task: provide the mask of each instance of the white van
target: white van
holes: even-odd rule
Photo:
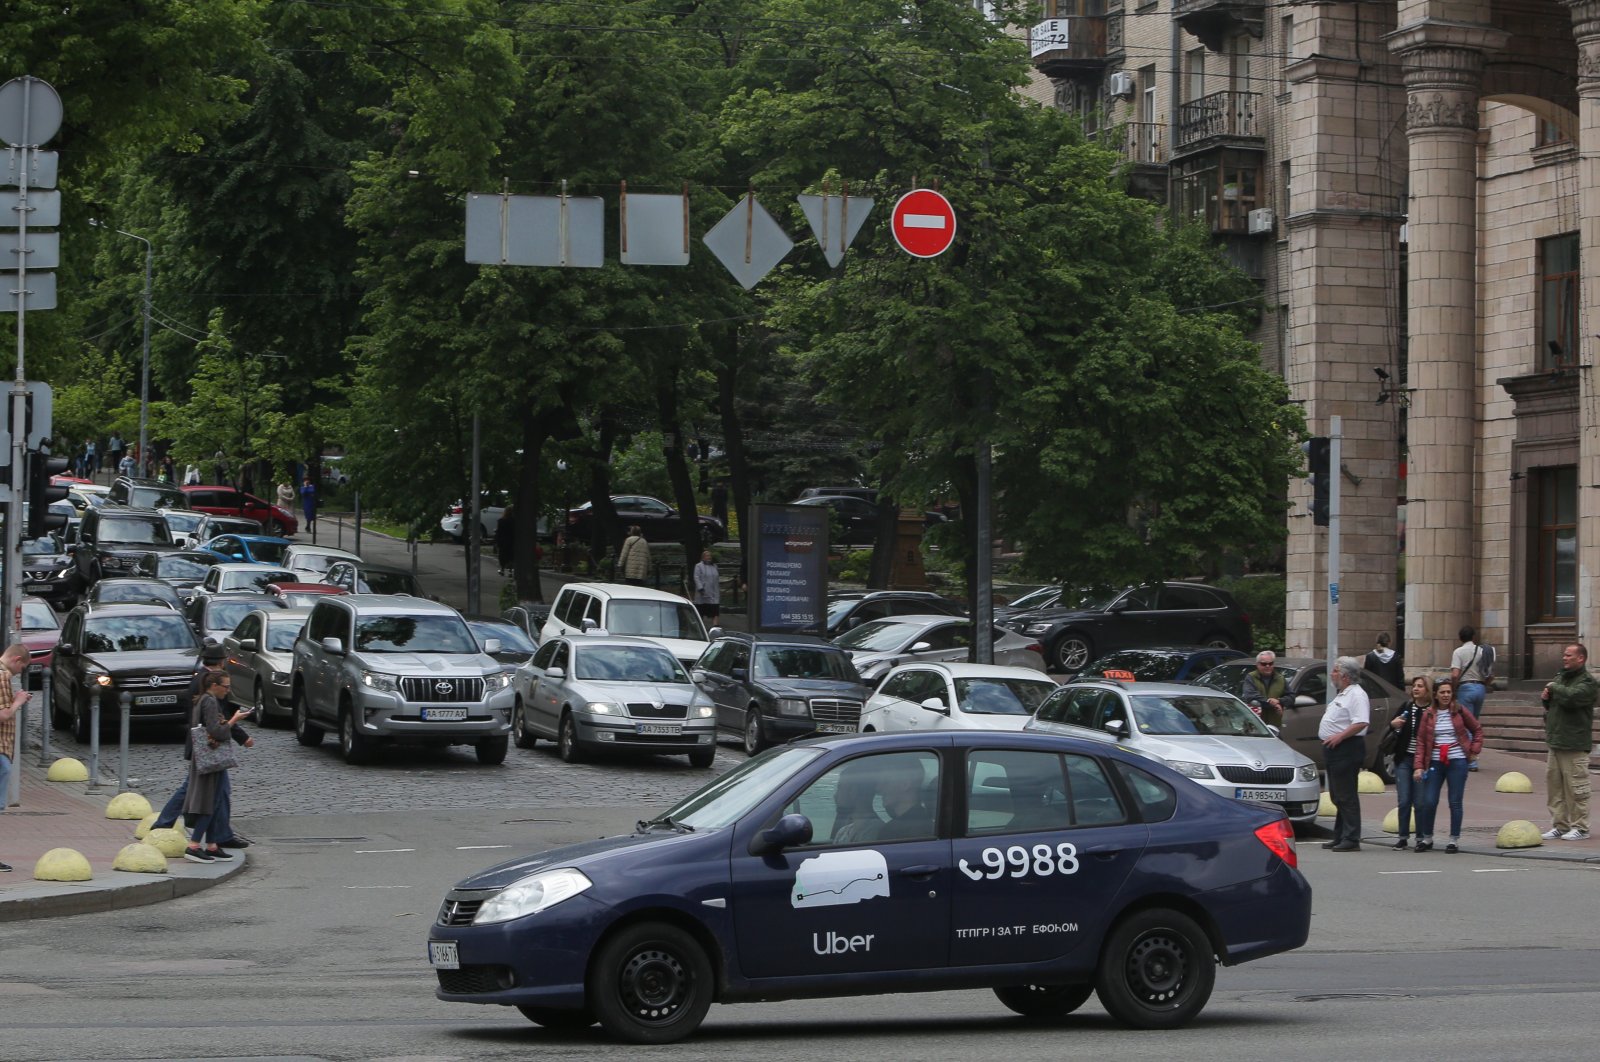
[[[705,627],[694,605],[679,595],[634,585],[602,583],[570,583],[561,589],[541,630],[541,642],[555,636],[583,633],[585,619],[610,634],[644,637],[660,643],[688,668],[692,668],[709,642]]]

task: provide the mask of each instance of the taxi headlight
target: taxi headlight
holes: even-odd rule
[[[484,902],[473,920],[474,925],[492,924],[538,913],[590,888],[593,883],[582,873],[572,867],[542,871],[524,878],[506,887]]]
[[[379,692],[398,692],[398,682],[397,677],[375,672],[363,671],[360,676],[364,686]]]
[[[1317,781],[1318,777],[1318,772],[1315,763],[1309,762],[1300,766],[1297,773],[1299,780],[1310,782]]]
[[[810,715],[808,703],[804,699],[788,698],[779,698],[776,702],[776,709],[778,714],[783,716],[806,717]]]
[[[711,718],[714,714],[714,708],[710,705],[696,705],[693,710],[693,714],[695,718]]]
[[[486,676],[486,688],[490,691],[510,688],[513,682],[513,672],[498,672]]]
[[[1184,776],[1195,779],[1209,779],[1214,777],[1212,769],[1208,764],[1179,760],[1167,760],[1167,765]]]
[[[590,702],[585,706],[589,712],[597,714],[622,714],[618,706],[609,702]]]

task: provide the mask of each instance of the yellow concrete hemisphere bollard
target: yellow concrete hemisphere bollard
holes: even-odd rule
[[[1502,826],[1496,838],[1496,848],[1508,849],[1536,847],[1542,845],[1542,837],[1538,826],[1527,820],[1514,820]]]
[[[148,835],[157,817],[155,813],[151,813],[143,816],[135,830],[135,839],[143,840]]]
[[[124,792],[116,795],[109,801],[104,816],[109,819],[126,820],[142,819],[152,813],[150,802],[140,794],[132,792]]]
[[[92,872],[88,860],[78,851],[68,848],[56,848],[47,852],[37,860],[34,872],[34,880],[47,881],[86,881],[92,879]]]
[[[1399,830],[1399,817],[1398,808],[1391,808],[1386,814],[1382,822],[1382,832],[1389,834],[1398,834]]]
[[[1382,778],[1378,775],[1370,771],[1362,770],[1358,776],[1358,794],[1376,794],[1385,792],[1385,788]]]
[[[1532,783],[1528,776],[1518,771],[1511,771],[1503,774],[1499,777],[1495,785],[1495,792],[1519,794],[1527,794],[1532,792]]]
[[[1337,816],[1337,810],[1328,794],[1325,791],[1320,798],[1318,816],[1331,818]]]
[[[79,760],[69,757],[56,758],[47,771],[47,780],[54,782],[80,782],[87,781],[89,777],[87,767]]]
[[[145,843],[156,848],[165,856],[169,858],[176,858],[182,856],[188,842],[186,837],[180,829],[151,829],[145,838]]]
[[[135,842],[122,847],[113,861],[113,870],[135,873],[164,874],[168,872],[167,857],[158,849],[150,844]]]

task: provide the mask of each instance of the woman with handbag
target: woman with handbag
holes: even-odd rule
[[[223,714],[231,683],[226,671],[214,671],[203,674],[203,695],[197,700],[191,719],[198,722],[189,732],[193,755],[190,761],[188,788],[183,809],[184,816],[191,829],[191,842],[183,855],[186,860],[202,864],[233,859],[232,855],[218,846],[215,825],[218,795],[226,777],[226,771],[235,764],[231,729],[248,715],[241,709],[227,716]]]
[[[1454,684],[1447,678],[1436,686],[1434,704],[1422,713],[1417,725],[1413,768],[1415,784],[1422,786],[1416,803],[1418,840],[1415,851],[1422,852],[1433,849],[1433,828],[1441,790],[1447,786],[1451,823],[1450,839],[1444,851],[1453,854],[1458,852],[1463,816],[1463,798],[1469,762],[1477,757],[1482,743],[1481,728],[1475,716],[1456,702]]]
[[[1432,704],[1434,696],[1433,684],[1427,676],[1419,675],[1410,682],[1410,702],[1396,713],[1391,721],[1391,730],[1384,740],[1384,747],[1392,758],[1392,773],[1394,777],[1397,802],[1399,838],[1393,847],[1397,849],[1406,849],[1409,845],[1414,809],[1419,788],[1414,778],[1414,757],[1416,737],[1421,716]]]

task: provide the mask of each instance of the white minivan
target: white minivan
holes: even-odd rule
[[[634,585],[603,583],[570,583],[561,589],[541,630],[541,642],[552,637],[584,632],[586,620],[610,634],[649,638],[661,644],[687,668],[692,668],[706,647],[709,639],[700,615],[693,604],[679,595]]]

